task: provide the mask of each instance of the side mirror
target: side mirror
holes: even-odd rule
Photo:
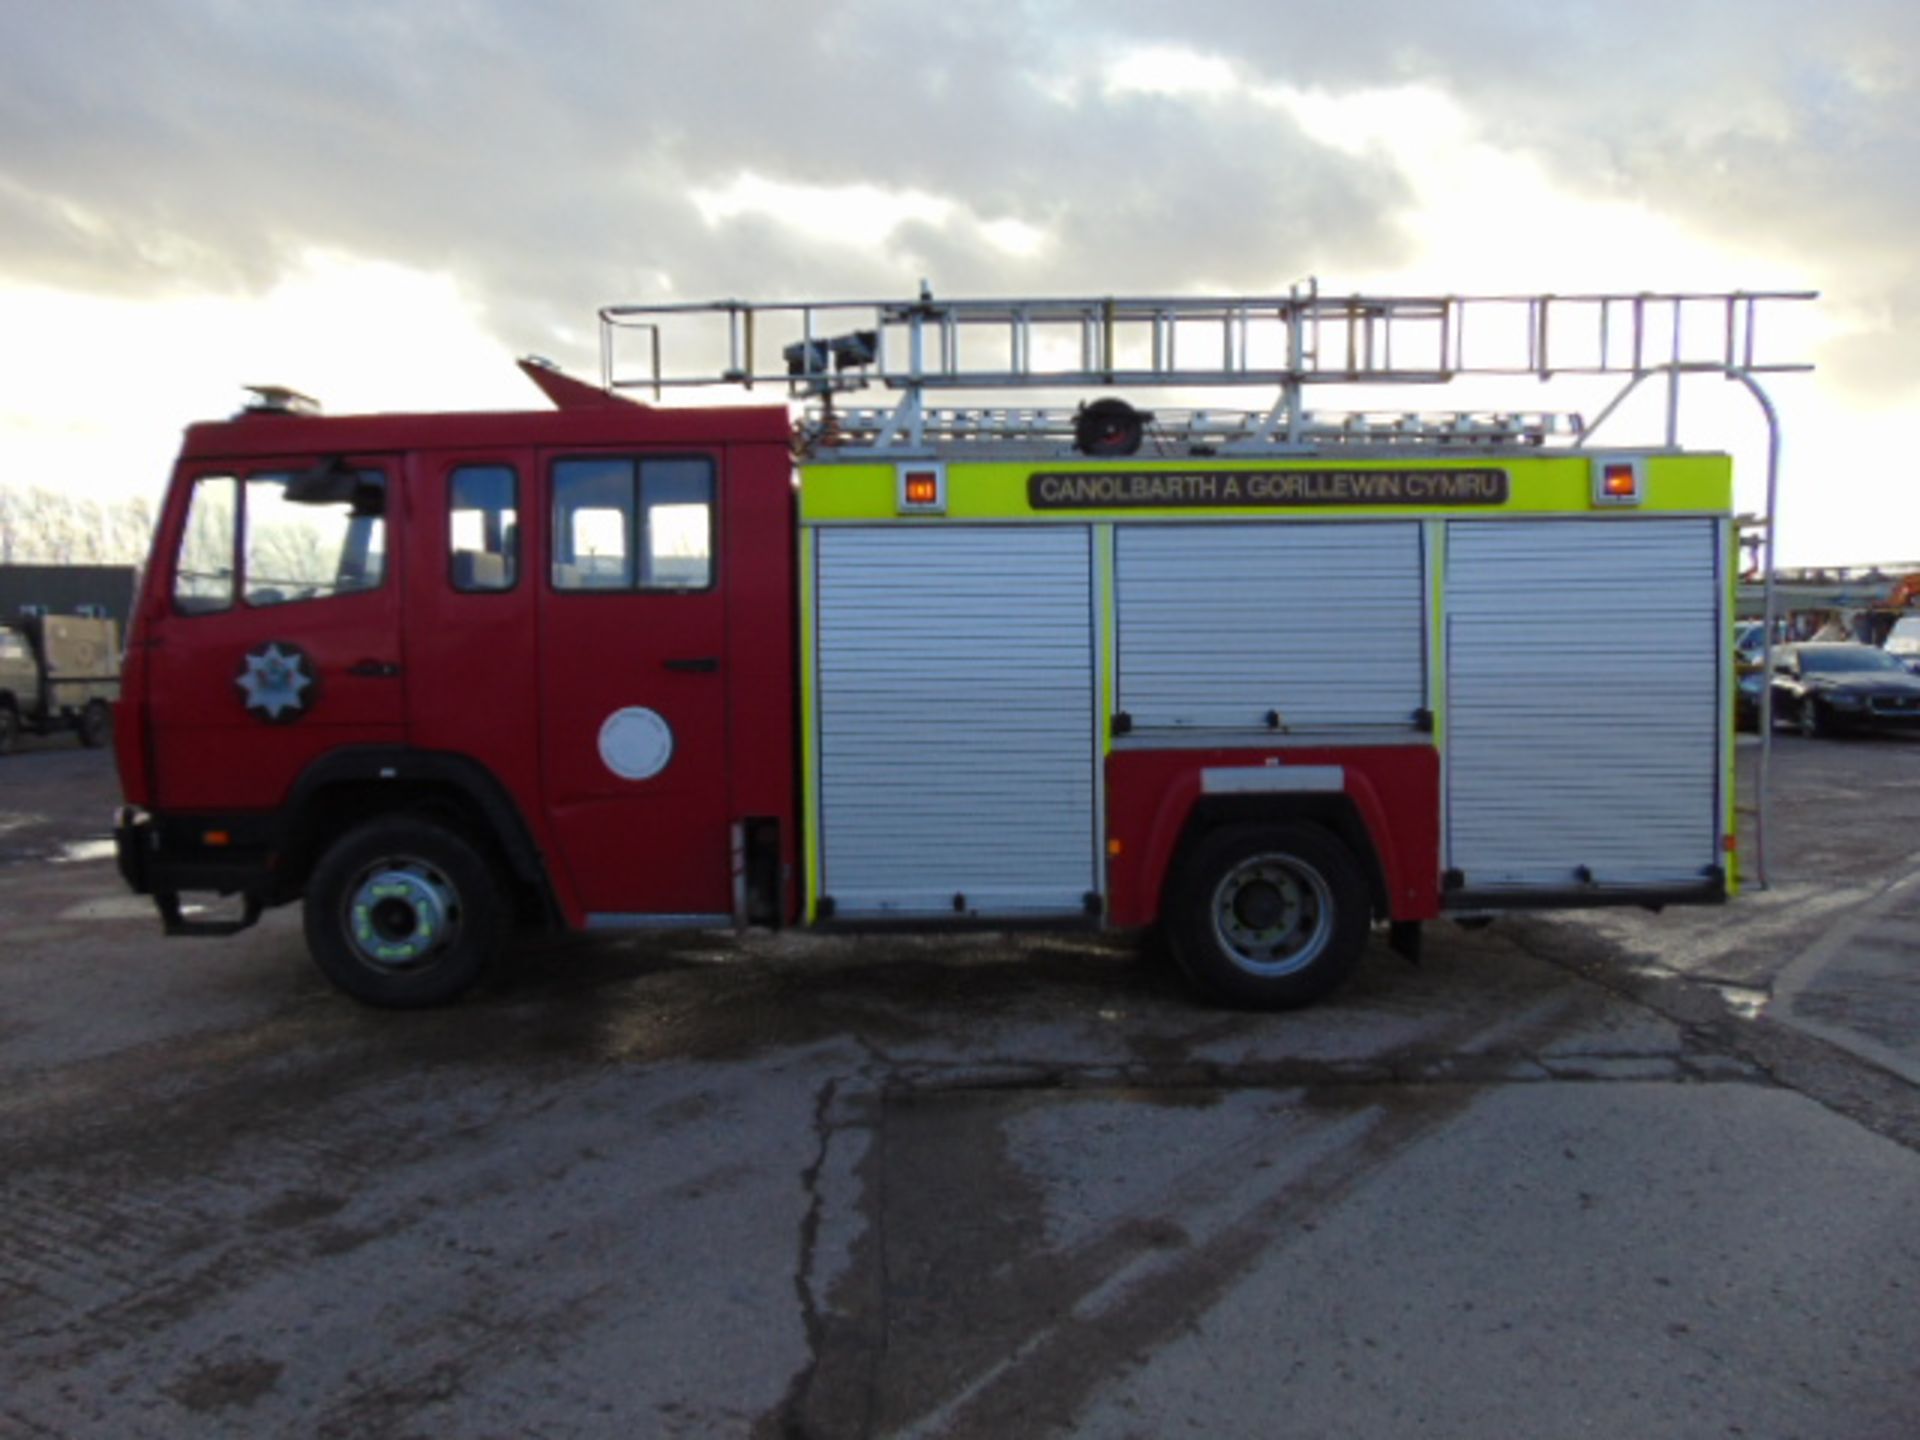
[[[378,476],[363,472],[349,465],[341,458],[335,457],[310,470],[290,476],[285,488],[285,499],[294,503],[322,505],[329,504],[347,504],[355,516],[376,517],[384,513],[385,489],[383,480]]]

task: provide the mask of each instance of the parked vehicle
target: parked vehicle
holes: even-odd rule
[[[1776,649],[1772,683],[1775,718],[1795,724],[1804,735],[1817,736],[1852,730],[1920,730],[1920,679],[1886,651],[1858,643],[1837,642],[1819,643],[1807,642]]]
[[[1884,642],[1884,650],[1895,657],[1910,670],[1920,673],[1920,615],[1907,615],[1895,621]]]
[[[268,906],[304,899],[308,949],[336,985],[373,1004],[433,1004],[471,985],[518,919],[592,930],[730,925],[1163,927],[1186,974],[1208,995],[1240,1006],[1298,1006],[1349,974],[1374,923],[1410,954],[1427,919],[1542,907],[1723,901],[1736,887],[1730,722],[1731,462],[1724,454],[1561,446],[1567,417],[1318,415],[1298,408],[1305,383],[1444,381],[1473,368],[1453,347],[1418,362],[1420,338],[1463,334],[1467,300],[1316,295],[1287,298],[882,302],[851,333],[828,338],[828,321],[852,304],[669,306],[602,312],[651,333],[649,386],[727,382],[808,395],[816,406],[647,406],[565,376],[524,361],[558,413],[319,417],[275,394],[232,421],[190,427],[165,501],[128,654],[118,849],[123,874],[176,935],[241,929]],[[931,409],[926,398],[968,388],[1060,389],[1064,386],[1277,384],[1282,400],[1262,410],[1146,413],[1110,395],[1075,410]],[[692,314],[732,327],[729,363],[695,381],[660,375],[658,327]],[[1080,367],[1038,373],[1046,323],[1068,329]],[[902,392],[890,410],[837,407],[838,393],[871,382]],[[782,316],[802,334],[775,369],[753,355]],[[238,920],[193,917],[182,894],[239,895]],[[1601,326],[1638,324],[1647,296],[1593,302]],[[1627,695],[1656,723],[1623,725],[1602,695]],[[1612,373],[1644,379],[1627,346]]]
[[[12,751],[19,735],[73,731],[88,748],[106,744],[113,729],[113,706],[120,692],[118,628],[113,620],[90,615],[51,615],[29,611],[12,623],[0,624],[0,755]]]
[[[1760,720],[1761,702],[1767,688],[1767,678],[1763,666],[1765,650],[1765,626],[1763,621],[1740,621],[1734,627],[1733,664],[1735,679],[1735,721],[1738,728],[1745,730],[1757,730]]]

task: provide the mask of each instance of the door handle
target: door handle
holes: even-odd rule
[[[396,678],[402,673],[399,663],[370,659],[363,659],[350,666],[346,673],[352,676],[363,678]]]
[[[712,673],[718,670],[720,661],[715,657],[669,659],[664,662],[665,668],[671,671],[686,673]]]

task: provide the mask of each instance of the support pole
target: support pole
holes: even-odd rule
[[[1762,661],[1764,683],[1759,705],[1760,759],[1757,785],[1756,870],[1761,890],[1770,888],[1765,843],[1770,802],[1769,795],[1773,725],[1771,676],[1774,627],[1777,615],[1775,537],[1781,439],[1777,411],[1765,391],[1745,369],[1729,369],[1727,376],[1743,384],[1761,407],[1768,424],[1768,469],[1763,552],[1763,638]]]

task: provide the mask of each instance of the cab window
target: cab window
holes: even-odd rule
[[[641,465],[640,583],[643,588],[704,589],[711,583],[712,473],[710,462],[696,459],[649,461]]]
[[[187,517],[175,562],[173,592],[175,609],[181,614],[202,614],[227,610],[233,603],[235,576],[235,526],[237,507],[237,482],[230,476],[207,476],[195,481],[189,500]]]
[[[385,575],[384,479],[376,470],[345,474],[346,483],[323,487],[308,484],[310,477],[276,473],[252,475],[246,481],[243,520],[244,601],[254,607],[321,599],[378,588]]]
[[[517,578],[518,536],[517,511],[517,475],[510,466],[461,466],[451,474],[448,493],[450,580],[454,589],[464,592],[504,591],[512,588]]]
[[[707,589],[713,582],[714,476],[712,461],[702,458],[648,459],[596,458],[558,461],[553,470],[552,585],[560,590],[626,590],[679,591]]]

